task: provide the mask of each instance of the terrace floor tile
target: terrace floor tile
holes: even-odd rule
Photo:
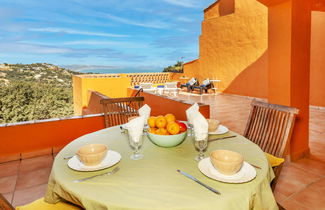
[[[16,189],[19,190],[47,183],[51,170],[50,166],[46,168],[40,169],[32,171],[26,172],[20,172],[18,178],[16,185]]]
[[[10,193],[4,193],[3,195],[7,200],[7,202],[8,200],[10,204],[12,201],[13,196],[13,192]]]
[[[302,205],[294,200],[290,199],[286,200],[284,202],[280,203],[286,210],[313,210],[315,209],[309,208],[307,207]]]
[[[300,191],[306,187],[308,185],[316,181],[321,179],[322,177],[313,173],[308,172],[299,168],[294,167],[290,164],[284,166],[282,170],[276,187],[279,192],[288,197],[296,192]]]
[[[47,184],[42,184],[44,185],[40,185],[24,189],[20,190],[16,190],[14,194],[12,205],[15,207],[27,204],[32,202],[44,196],[46,192],[47,188]]]
[[[53,162],[53,156],[51,155],[44,155],[46,156],[41,156],[33,158],[27,159],[25,159],[21,161],[20,170],[19,172],[27,172],[36,170],[48,167],[51,167]]]
[[[14,176],[9,176],[0,178],[0,193],[4,194],[5,193],[10,193],[14,191],[16,183],[17,177],[17,175],[12,175]]]
[[[20,161],[10,161],[12,162],[1,163],[0,166],[0,178],[10,176],[17,175],[18,173],[19,168],[20,164]]]
[[[304,170],[310,173],[313,173],[320,176],[325,176],[325,163],[324,163],[314,160],[306,158],[302,158],[304,159],[301,159],[291,163],[291,165],[297,168],[303,169]]]
[[[324,198],[325,192],[325,178],[322,179],[311,184],[302,191],[296,194],[291,198],[300,204],[310,208],[313,209],[325,208],[325,196]]]

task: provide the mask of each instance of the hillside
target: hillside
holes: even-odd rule
[[[80,72],[76,72],[63,68],[61,68],[52,64],[42,63],[35,63],[31,64],[0,64],[0,82],[7,84],[11,82],[18,81],[34,82],[38,82],[56,85],[70,87],[72,79],[72,75],[77,74],[81,74]]]
[[[81,73],[76,72],[50,64],[44,63],[36,63],[34,64],[0,64],[0,123],[5,123],[26,121],[73,116],[72,84],[72,75]]]
[[[163,72],[170,72],[179,73],[183,73],[183,64],[185,64],[181,61],[177,61],[177,63],[172,66],[167,66],[169,67],[164,68]]]

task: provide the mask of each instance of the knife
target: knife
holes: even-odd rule
[[[85,181],[99,176],[107,175],[111,175],[115,173],[119,170],[119,167],[117,167],[112,170],[113,171],[103,173],[101,174],[96,175],[89,177],[84,178],[75,180],[72,181],[75,183],[77,183]]]
[[[262,168],[256,165],[252,164],[248,162],[248,164],[249,164],[254,167],[258,169],[262,169]]]
[[[201,185],[213,192],[217,194],[221,195],[221,193],[213,188],[205,184],[198,180],[194,177],[187,173],[178,169],[177,171],[185,176]]]
[[[220,140],[230,138],[236,137],[236,135],[232,135],[232,136],[223,137],[214,139],[210,139],[208,140],[209,142],[212,141]]]

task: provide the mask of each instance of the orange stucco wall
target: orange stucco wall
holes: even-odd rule
[[[295,160],[309,154],[309,149],[308,145],[309,139],[309,122],[310,70],[310,56],[311,24],[311,1],[297,0],[282,0],[275,2],[272,0],[262,0],[268,5],[269,11],[268,18],[269,22],[268,39],[268,49],[269,53],[268,70],[269,89],[268,100],[271,103],[280,104],[294,107],[299,109],[299,114],[297,118],[290,143],[290,156],[291,160]]]
[[[88,106],[90,98],[89,91],[97,91],[107,96],[112,98],[125,97],[127,96],[127,88],[128,88],[134,85],[138,85],[142,83],[152,83],[156,84],[163,83],[173,80],[177,80],[182,75],[178,73],[165,73],[162,72],[158,73],[134,73],[124,74],[126,73],[118,74],[100,74],[78,75],[73,75],[73,91],[74,107],[74,111],[75,115],[82,115],[82,110]]]
[[[202,23],[202,33],[200,37],[200,48],[198,60],[184,65],[184,74],[189,77],[196,77],[201,81],[206,78],[222,80],[220,84],[220,88],[223,92],[267,98],[267,8],[263,5],[255,0],[220,0],[205,10],[204,19]]]
[[[221,0],[212,5],[204,11],[204,20],[202,23],[202,33],[200,37],[200,51],[198,59],[184,65],[184,75],[191,77],[196,77],[202,80],[206,78],[221,79],[221,91],[234,94],[265,98],[273,97],[280,91],[287,95],[280,102],[284,104],[290,100],[290,90],[282,87],[288,87],[291,85],[285,82],[278,87],[274,87],[269,91],[269,80],[277,80],[279,76],[273,77],[268,74],[268,62],[269,51],[267,46],[268,32],[268,27],[284,31],[290,28],[276,25],[276,21],[281,20],[289,20],[292,18],[283,12],[273,16],[268,25],[268,9],[255,0]],[[324,69],[325,63],[325,12],[312,11],[311,38],[310,73],[310,104],[317,106],[325,106],[325,73]],[[289,56],[290,52],[285,51],[290,43],[289,33],[282,33],[288,36],[283,38],[280,46],[284,46],[280,52],[276,52],[279,61],[287,62],[287,66],[291,65],[289,61],[284,61],[285,54]],[[282,77],[289,77],[288,72],[283,72],[281,68],[276,66],[279,62],[273,62],[274,70]],[[275,12],[280,10],[271,9],[270,12]],[[236,8],[232,11],[232,5]],[[283,7],[283,5],[278,5],[278,7]],[[275,3],[281,1],[272,1]]]
[[[82,110],[82,114],[85,115],[101,113],[105,112],[104,111],[102,103],[101,105],[101,100],[104,99],[108,99],[108,97],[96,91],[88,91],[89,97],[89,101],[87,107]]]
[[[121,77],[91,77],[77,76],[73,76],[73,85],[74,105],[74,109],[75,115],[82,115],[82,109],[88,105],[90,95],[88,93],[89,90],[97,91],[108,96],[113,98],[118,97],[127,97],[127,89],[131,84],[131,78],[127,77],[121,74]]]
[[[314,11],[312,14],[311,38],[311,52],[310,65],[311,69],[310,76],[310,104],[312,105],[325,107],[325,81],[324,83],[325,77],[325,12],[318,12]]]
[[[275,103],[290,106],[291,91],[290,86],[291,52],[291,4],[290,0],[285,2],[274,6],[269,8],[269,45],[273,45],[269,49],[269,55],[272,59],[268,64],[268,68],[273,71],[268,71],[269,88],[268,91],[268,99],[271,99],[270,103]],[[274,97],[277,99],[273,101]]]
[[[0,162],[3,160],[8,160],[8,157],[18,156],[19,157],[25,154],[46,149],[51,149],[51,148],[64,146],[73,140],[85,134],[99,130],[104,128],[104,121],[103,116],[99,116],[95,117],[88,117],[73,119],[58,120],[46,122],[42,122],[29,124],[15,125],[3,127],[0,127],[0,137],[1,141],[0,148]]]

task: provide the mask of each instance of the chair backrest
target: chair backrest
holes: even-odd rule
[[[204,79],[206,80],[202,81],[202,85],[203,85],[207,86],[211,84],[210,80],[208,79]]]
[[[294,125],[296,115],[298,114],[299,110],[295,108],[280,105],[270,104],[254,100],[251,105],[251,110],[246,127],[244,132],[244,136],[249,139],[253,142],[257,144],[263,151],[273,155],[279,157],[283,158],[286,154],[286,150],[288,146],[291,136]],[[277,179],[281,171],[282,165],[274,170],[276,177],[272,184],[272,189],[274,190]]]
[[[191,85],[195,85],[197,83],[197,79],[193,77],[194,78],[192,78],[187,82]]]
[[[0,210],[12,210],[16,209],[9,203],[10,202],[6,200],[4,196],[0,193]]]
[[[251,105],[251,110],[244,134],[244,136],[260,146],[262,150],[278,157],[285,157],[285,150],[291,136],[292,130],[294,125],[295,117],[298,113],[298,109],[290,107],[279,105],[271,104],[254,100]]]
[[[141,88],[145,90],[146,89],[152,89],[153,87],[153,83],[140,83]]]
[[[142,107],[144,101],[144,97],[126,97],[124,98],[118,98],[102,99],[100,103],[103,105],[104,114],[105,126],[106,127],[110,127],[126,123],[127,122],[129,117],[138,116],[138,109]]]
[[[177,88],[177,82],[167,82],[165,83],[166,87],[167,88]]]

